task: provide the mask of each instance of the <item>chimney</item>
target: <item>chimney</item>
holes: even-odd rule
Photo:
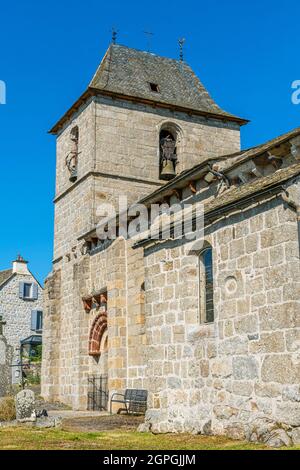
[[[24,260],[21,256],[22,255],[18,255],[17,259],[14,261],[13,262],[13,273],[16,274],[24,274],[22,275],[30,274],[30,273],[27,266],[28,264],[28,262]]]

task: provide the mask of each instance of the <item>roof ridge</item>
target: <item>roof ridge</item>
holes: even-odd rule
[[[165,60],[177,62],[180,64],[184,64],[186,66],[190,67],[190,66],[186,61],[182,61],[179,59],[172,58],[162,55],[152,52],[143,50],[141,49],[131,47],[121,44],[112,44],[108,47],[117,48],[122,48],[145,54],[160,58],[164,59]]]

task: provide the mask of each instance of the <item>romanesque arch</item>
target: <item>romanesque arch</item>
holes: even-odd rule
[[[90,331],[89,344],[89,356],[99,357],[105,350],[107,346],[107,312],[105,311],[97,315],[94,321]]]

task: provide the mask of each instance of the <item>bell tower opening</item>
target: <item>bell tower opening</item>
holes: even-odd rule
[[[178,163],[177,152],[177,139],[174,133],[167,129],[163,129],[160,133],[160,166],[159,170],[160,174],[159,177],[163,180],[170,180],[176,177],[176,167]]]

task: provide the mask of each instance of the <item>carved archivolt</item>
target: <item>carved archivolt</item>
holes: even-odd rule
[[[95,356],[99,357],[105,350],[107,346],[107,311],[103,311],[96,317],[94,321],[90,332],[89,343],[89,356]]]

